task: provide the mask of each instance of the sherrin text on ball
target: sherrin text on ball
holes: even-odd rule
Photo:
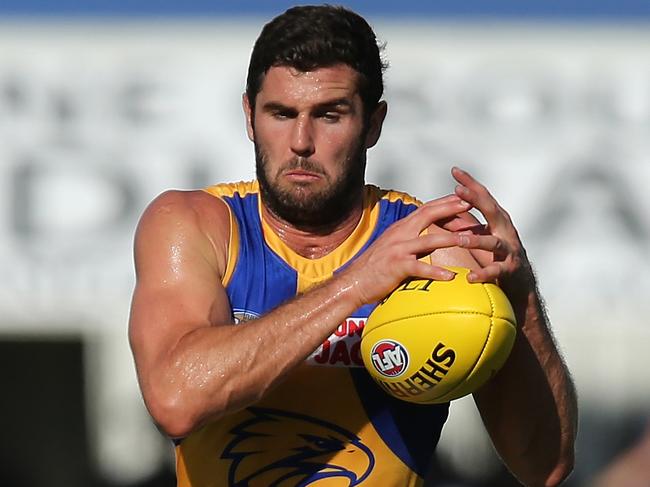
[[[366,369],[377,383],[390,395],[406,401],[424,404],[447,402],[474,392],[502,367],[510,354],[516,335],[516,321],[511,304],[501,289],[493,283],[470,283],[466,280],[469,269],[457,267],[448,267],[457,274],[452,281],[437,281],[425,279],[412,279],[404,282],[381,302],[369,317],[362,335],[361,352]]]

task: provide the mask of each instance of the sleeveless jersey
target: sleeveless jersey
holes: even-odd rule
[[[379,388],[364,369],[359,350],[361,331],[374,305],[365,305],[340,324],[327,340],[280,384],[254,405],[209,424],[176,443],[178,487],[287,487],[302,486],[323,487],[364,486],[399,487],[420,485],[448,414],[448,405],[416,405],[394,399]],[[361,253],[391,224],[415,210],[420,203],[408,195],[367,185],[365,189],[363,214],[353,233],[336,249],[322,258],[308,259],[300,256],[283,243],[261,218],[259,185],[256,181],[212,186],[205,191],[227,202],[231,218],[228,266],[223,280],[237,326],[246,326],[245,321],[257,318],[315,284],[330,277]]]

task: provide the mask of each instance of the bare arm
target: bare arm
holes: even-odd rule
[[[319,346],[344,319],[361,305],[380,299],[409,275],[448,280],[452,275],[448,271],[419,261],[417,257],[434,249],[458,245],[458,236],[449,232],[420,236],[421,231],[433,222],[468,208],[459,198],[452,197],[438,203],[425,205],[409,216],[394,225],[345,271],[260,318],[239,326],[233,325],[227,296],[221,282],[224,271],[228,237],[228,213],[222,202],[202,193],[169,192],[153,202],[143,215],[136,234],[135,253],[137,280],[132,306],[129,334],[143,396],[152,416],[166,433],[173,437],[185,436],[209,420],[242,408],[255,402]]]
[[[453,174],[459,184],[456,193],[482,212],[488,223],[485,235],[467,234],[460,244],[470,250],[482,266],[468,276],[479,282],[498,281],[510,299],[517,317],[519,329],[511,355],[502,370],[485,386],[475,393],[474,397],[486,427],[498,452],[516,477],[529,486],[555,486],[560,484],[572,470],[574,459],[574,445],[577,428],[577,400],[572,380],[554,341],[531,267],[518,235],[507,213],[498,204],[486,189],[465,172],[454,169]]]

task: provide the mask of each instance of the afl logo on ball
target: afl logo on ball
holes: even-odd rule
[[[371,356],[374,368],[383,376],[394,378],[403,374],[407,369],[409,360],[408,353],[404,347],[398,342],[391,340],[381,340],[374,345],[371,352]]]

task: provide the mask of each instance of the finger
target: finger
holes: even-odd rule
[[[474,220],[476,219],[471,220],[464,218],[463,215],[459,215],[437,222],[438,226],[452,232],[465,232],[477,234],[487,234],[486,226]]]
[[[451,173],[455,180],[462,185],[472,189],[481,190],[487,190],[485,186],[483,185],[468,172],[456,166],[451,168]]]
[[[502,223],[505,218],[505,213],[496,200],[484,185],[481,184],[468,173],[455,166],[452,170],[453,177],[459,184],[455,189],[455,193],[480,211],[491,225]]]
[[[460,200],[448,203],[433,205],[423,205],[413,212],[407,217],[401,220],[402,224],[406,231],[413,232],[418,234],[434,222],[457,215],[468,210],[470,206],[466,201],[459,199]]]
[[[502,275],[503,271],[502,265],[498,263],[494,262],[486,266],[473,270],[468,273],[467,278],[468,282],[488,282],[495,283],[500,276]]]
[[[483,225],[472,213],[468,212],[465,212],[458,215],[459,217],[460,218],[468,222],[470,222],[483,226]]]
[[[453,193],[426,202],[421,206],[434,206],[439,204],[443,204],[457,202],[461,200],[457,194]]]
[[[431,279],[441,281],[449,281],[455,277],[456,273],[445,268],[429,264],[418,260],[415,260],[410,262],[407,269],[406,269],[410,276]]]
[[[459,246],[468,249],[478,249],[492,252],[495,256],[499,256],[507,254],[509,249],[506,243],[501,239],[493,235],[480,235],[464,233],[459,233],[458,238]]]
[[[425,234],[421,235],[417,238],[406,241],[404,244],[403,250],[407,253],[413,255],[420,255],[430,253],[437,249],[454,247],[458,246],[459,236],[456,234],[448,232],[449,233]]]

